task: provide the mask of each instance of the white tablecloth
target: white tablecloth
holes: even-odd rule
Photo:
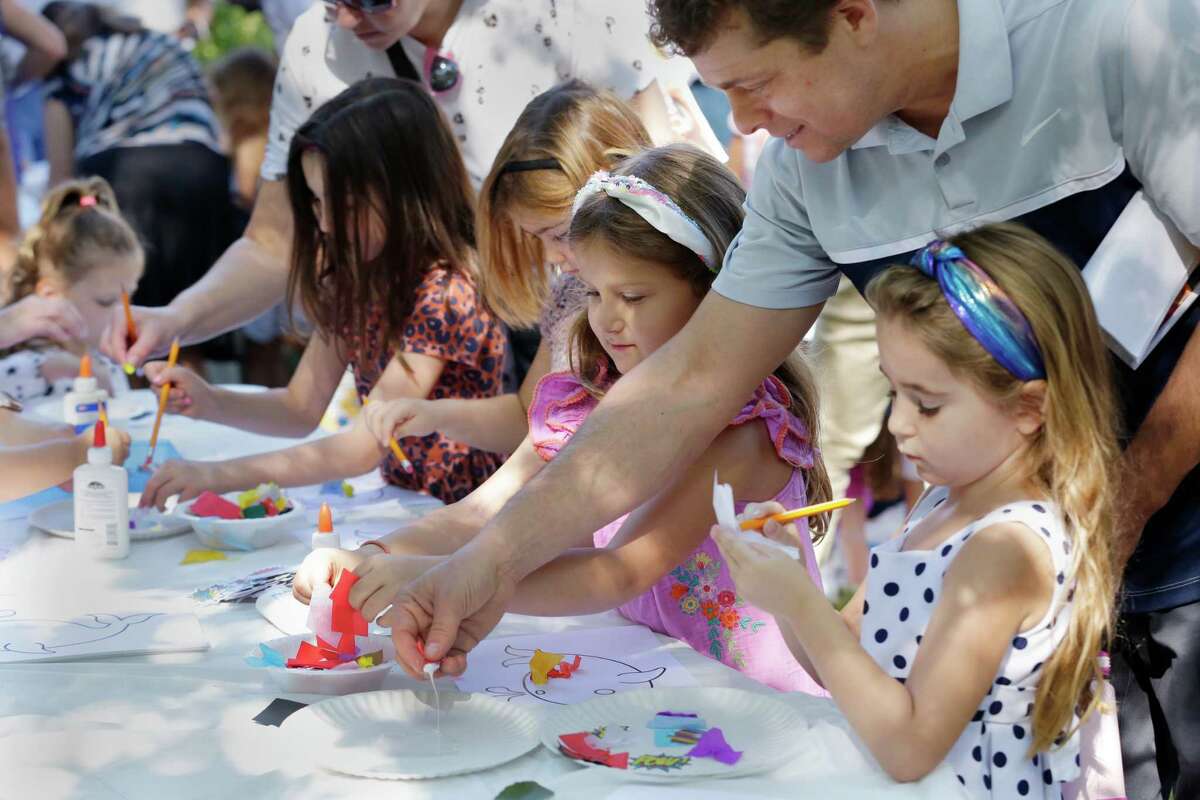
[[[258,644],[279,634],[249,603],[200,606],[189,597],[192,590],[269,565],[296,565],[307,552],[307,526],[300,524],[296,538],[259,552],[230,554],[229,560],[184,566],[178,564],[188,550],[203,547],[193,535],[134,543],[129,559],[112,562],[78,560],[72,542],[32,530],[0,565],[0,599],[12,598],[69,611],[129,610],[196,613],[212,646],[207,652],[0,666],[0,798],[108,800],[144,798],[379,798],[414,797],[491,798],[510,784],[531,779],[555,791],[555,797],[635,797],[650,789],[660,798],[674,795],[659,786],[618,783],[616,771],[584,770],[541,747],[518,760],[486,772],[435,781],[387,782],[340,776],[299,763],[284,745],[281,730],[251,721],[277,694],[264,684],[262,673],[242,661]],[[888,780],[856,741],[832,702],[794,693],[779,698],[800,708],[811,723],[798,761],[766,776],[678,787],[679,796],[699,797],[878,798],[913,800],[957,797],[960,785],[945,766],[917,784],[897,785]],[[162,433],[185,457],[215,459],[247,454],[290,443],[177,417],[166,417]],[[772,692],[671,638],[659,639],[700,684]],[[508,614],[496,631],[501,635],[630,624],[614,613],[547,620]],[[395,671],[384,688],[420,688]],[[0,523],[6,538],[23,537],[24,523]],[[148,438],[150,419],[130,427],[135,439]],[[318,696],[292,695],[291,699],[314,703]]]

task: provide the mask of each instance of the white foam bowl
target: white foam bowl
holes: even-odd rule
[[[289,533],[289,526],[307,524],[302,505],[292,498],[287,497],[292,509],[285,514],[270,517],[228,520],[217,517],[200,517],[189,512],[195,500],[179,505],[175,512],[189,522],[197,535],[206,546],[214,549],[248,551],[266,548],[286,538]],[[236,504],[239,491],[221,495]]]
[[[384,662],[371,668],[320,670],[299,668],[269,667],[262,668],[270,681],[282,693],[342,695],[379,689],[395,663],[393,646],[390,637],[378,635],[356,636],[357,643],[362,654],[382,651]],[[316,645],[315,635],[309,633],[278,638],[263,643],[282,655],[286,660],[295,656],[304,640]],[[261,651],[257,647],[252,655],[261,657]]]

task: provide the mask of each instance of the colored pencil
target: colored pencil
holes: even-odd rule
[[[164,383],[160,391],[159,403],[151,435],[149,452],[144,466],[149,466],[152,462],[156,447],[161,422],[168,400],[168,395],[172,384],[168,381]],[[172,343],[168,358],[167,369],[173,368],[178,360],[179,350],[179,340],[177,336]]]
[[[854,498],[847,498],[813,505],[753,519],[746,520],[740,523],[741,530],[761,530],[768,520],[773,520],[782,523],[843,508],[855,502]]]
[[[407,474],[414,474],[415,470],[412,464],[406,456],[395,437],[390,435],[388,445],[395,458],[399,461],[402,468]],[[369,403],[369,398],[365,395],[360,398],[364,407]]]
[[[131,309],[129,296],[127,292],[122,291],[121,296],[127,326],[126,335],[126,346],[129,347],[136,341],[138,336],[136,326]],[[127,361],[123,364],[123,368],[127,375],[132,375],[135,371],[133,364]]]

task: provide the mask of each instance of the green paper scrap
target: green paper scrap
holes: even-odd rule
[[[533,781],[522,781],[510,785],[497,794],[495,800],[543,800],[554,796],[554,792]]]

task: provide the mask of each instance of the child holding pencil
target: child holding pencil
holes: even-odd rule
[[[26,231],[19,250],[17,262],[1,290],[5,306],[32,295],[65,300],[77,310],[86,330],[85,336],[62,347],[37,340],[20,344],[0,357],[0,389],[21,401],[60,395],[71,389],[73,378],[79,374],[82,354],[96,351],[112,307],[120,302],[123,293],[133,293],[143,273],[144,255],[136,235],[122,217],[110,185],[102,177],[63,182],[45,197],[38,221]],[[110,392],[129,386],[121,371],[93,352],[92,361],[95,378]]]
[[[369,79],[354,85],[317,110],[297,132],[290,148],[287,179],[294,224],[289,292],[316,328],[288,387],[259,393],[234,392],[211,386],[189,370],[151,362],[145,371],[157,387],[169,382],[168,410],[270,435],[303,436],[315,428],[348,365],[352,369],[359,394],[373,399],[490,397],[500,392],[505,343],[499,324],[481,301],[476,287],[472,192],[454,138],[435,104],[417,83],[393,79]],[[221,462],[168,461],[150,478],[141,502],[161,507],[172,494],[185,501],[205,490],[232,491],[272,480],[282,486],[308,485],[361,474],[378,465],[389,482],[451,502],[467,495],[496,469],[502,459],[435,432],[405,440],[402,459],[359,424],[339,434],[284,450]]]
[[[371,618],[385,608],[405,582],[469,541],[489,518],[567,444],[611,385],[670,339],[696,310],[720,268],[724,252],[740,228],[744,193],[733,174],[711,157],[690,146],[676,145],[647,151],[622,162],[614,174],[596,172],[579,193],[569,235],[578,276],[586,288],[587,307],[572,327],[570,370],[546,374],[535,389],[529,411],[530,435],[494,477],[469,497],[355,552],[311,553],[298,572],[293,591],[306,600],[315,584],[334,581],[346,567],[359,575],[349,601]],[[781,690],[821,691],[790,653],[773,618],[749,604],[737,590],[709,532],[714,472],[731,485],[738,502],[775,500],[789,509],[828,499],[829,482],[815,448],[817,417],[815,389],[802,362],[790,362],[764,380],[731,423],[693,464],[668,480],[656,497],[595,533],[591,539],[534,572],[521,583],[509,610],[548,616],[592,613],[615,608],[628,618],[685,641],[697,651]],[[807,580],[821,587],[808,535],[796,542],[808,558]],[[823,531],[826,518],[814,516],[814,531]]]

